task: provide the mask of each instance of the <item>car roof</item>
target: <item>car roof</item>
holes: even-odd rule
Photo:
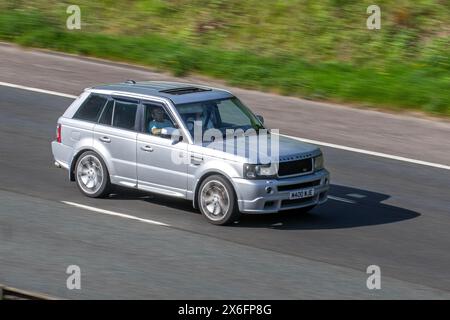
[[[148,81],[136,82],[132,80],[121,83],[100,85],[88,89],[103,90],[107,90],[119,92],[123,92],[142,95],[146,95],[160,97],[170,99],[175,104],[180,104],[228,98],[234,97],[231,93],[227,91],[196,84],[176,82],[152,81]]]

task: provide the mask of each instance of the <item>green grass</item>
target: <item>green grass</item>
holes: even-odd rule
[[[70,31],[65,28],[65,4],[59,2],[52,6],[40,1],[25,1],[26,5],[9,5],[0,0],[0,39],[26,46],[46,48],[66,52],[135,63],[172,71],[175,75],[182,76],[192,73],[200,74],[222,79],[233,85],[312,99],[355,103],[360,105],[402,110],[418,110],[437,115],[450,116],[450,38],[435,31],[436,20],[449,24],[448,11],[439,11],[433,6],[412,5],[412,11],[421,9],[429,20],[422,21],[419,29],[406,27],[396,33],[388,23],[384,32],[370,32],[363,28],[344,28],[353,23],[354,15],[337,22],[327,21],[325,6],[300,3],[310,16],[302,14],[308,21],[299,22],[299,28],[315,21],[308,34],[304,29],[294,31],[304,43],[296,45],[292,35],[284,30],[289,22],[294,30],[296,26],[287,13],[289,1],[275,1],[273,6],[262,5],[258,16],[236,17],[236,13],[251,11],[250,3],[227,7],[232,1],[208,1],[205,10],[211,14],[191,12],[206,1],[191,1],[189,6],[183,9],[184,0],[162,1],[126,1],[128,10],[116,6],[112,11],[100,10],[104,4],[82,6],[83,27],[81,31]],[[198,30],[207,16],[219,26],[211,31]],[[357,5],[355,1],[335,0],[317,3],[350,3],[352,7]],[[116,9],[120,14],[118,18],[111,21],[107,19]],[[255,28],[256,21],[266,27]],[[365,6],[361,17],[365,23]],[[418,3],[435,3],[432,1],[418,1]],[[152,21],[148,25],[142,22],[146,20]],[[340,48],[340,43],[349,46]]]

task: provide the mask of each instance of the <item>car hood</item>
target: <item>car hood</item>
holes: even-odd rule
[[[204,152],[213,156],[218,156],[248,163],[265,163],[274,162],[281,162],[307,158],[316,156],[322,153],[317,146],[311,145],[289,137],[281,135],[270,134],[265,137],[260,139],[260,143],[254,143],[256,137],[251,137],[245,136],[232,139],[227,139],[222,141],[208,142],[203,142]],[[278,139],[278,149],[275,145]],[[263,138],[267,143],[261,142]]]

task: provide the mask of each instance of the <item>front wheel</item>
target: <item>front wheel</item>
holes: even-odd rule
[[[101,157],[94,152],[89,151],[82,154],[77,161],[75,168],[75,174],[77,186],[83,194],[89,197],[96,198],[104,197],[109,194],[110,186],[109,174],[105,164]]]
[[[214,175],[205,179],[201,185],[198,194],[198,202],[200,210],[205,218],[211,223],[217,225],[226,225],[232,223],[238,219],[240,215],[234,190],[230,182],[222,176]]]

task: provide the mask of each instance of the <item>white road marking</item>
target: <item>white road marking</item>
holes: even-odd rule
[[[348,203],[353,204],[357,203],[355,201],[339,197],[334,196],[330,196],[329,194],[328,199],[332,199],[332,200]]]
[[[448,170],[450,170],[450,166],[436,163],[413,159],[384,153],[377,152],[356,148],[335,144],[308,139],[295,137],[286,135],[282,135],[282,136],[288,137],[307,143],[338,149],[358,153],[370,155],[378,157],[384,158],[406,162],[416,164]]]
[[[120,217],[122,218],[134,220],[150,224],[168,227],[170,227],[170,225],[160,222],[152,220],[140,218],[135,216],[120,213],[112,211],[97,208],[80,204],[66,201],[60,201],[63,203],[68,205],[95,212],[108,215]]]
[[[280,135],[288,137],[304,142],[317,145],[358,153],[364,154],[395,160],[416,164],[448,170],[450,170],[450,166],[446,165],[440,164],[419,160],[404,157],[378,152],[345,146],[331,143],[308,139],[295,137],[281,134]],[[58,96],[75,99],[78,97],[73,95],[63,93],[25,86],[9,83],[4,82],[0,82],[0,86],[5,86],[20,89],[41,93]]]
[[[2,82],[0,82],[0,85],[3,86],[19,89],[36,92],[41,93],[58,96],[75,99],[78,97],[73,95],[58,92],[52,91],[36,88],[19,85],[10,83]]]
[[[347,194],[347,196],[359,199],[366,198],[366,195],[364,195],[353,193],[349,193],[351,194]]]

